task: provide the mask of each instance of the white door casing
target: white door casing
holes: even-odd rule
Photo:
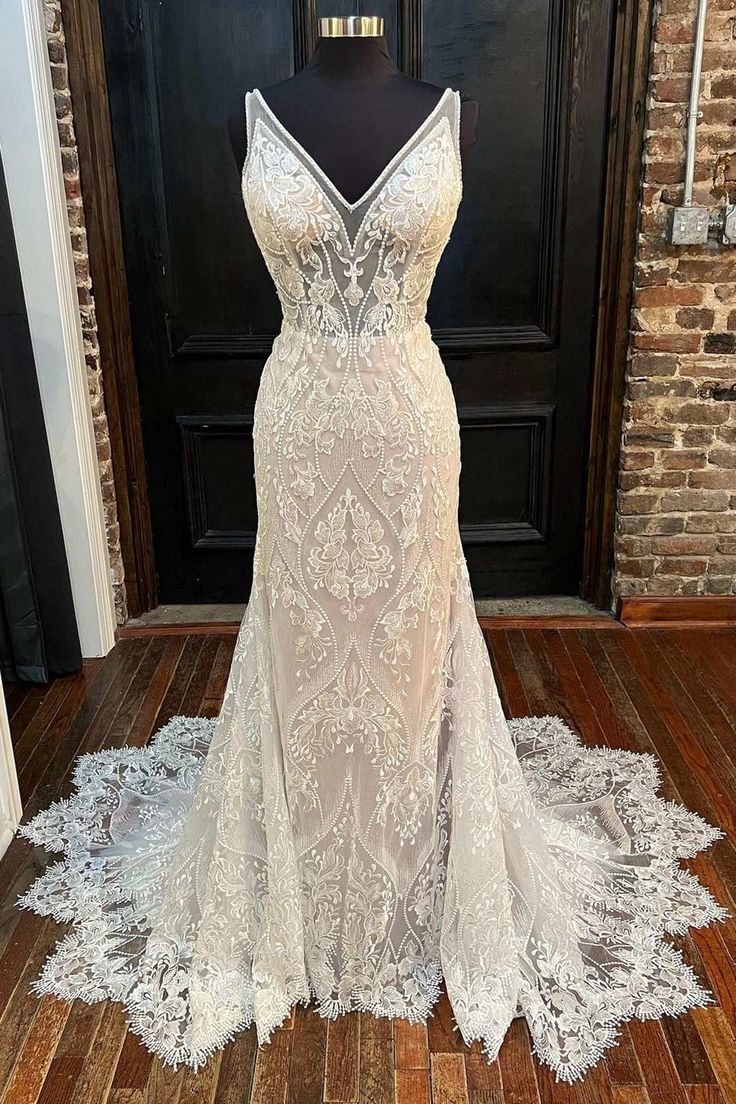
[[[83,656],[106,655],[114,645],[116,623],[98,467],[89,398],[63,178],[41,0],[0,0],[0,40],[3,62],[0,68],[0,143],[59,508]]]

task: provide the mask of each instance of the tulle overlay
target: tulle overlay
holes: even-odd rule
[[[719,905],[676,860],[696,853],[721,834],[697,816],[657,797],[657,766],[651,757],[583,746],[558,718],[505,719],[475,609],[458,529],[459,429],[452,388],[425,320],[427,297],[460,203],[459,95],[450,90],[360,202],[348,204],[255,92],[248,97],[248,148],[242,190],[253,230],[279,294],[285,321],[262,374],[253,423],[259,523],[250,600],[237,642],[222,710],[217,719],[174,718],[145,749],[118,749],[81,758],[76,768],[74,797],[43,812],[21,830],[32,840],[66,857],[46,871],[21,901],[24,906],[74,924],[46,965],[37,988],[66,997],[124,1001],[132,1028],[166,1062],[197,1065],[251,1021],[263,1043],[296,1003],[313,998],[324,1016],[355,1009],[422,1022],[431,1013],[442,978],[464,1040],[480,1039],[492,1059],[514,1015],[526,1017],[537,1054],[564,1079],[576,1079],[614,1041],[620,1020],[680,1012],[709,998],[665,936],[724,917]]]

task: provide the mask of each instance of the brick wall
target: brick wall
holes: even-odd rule
[[[64,36],[59,0],[44,0],[48,47],[60,143],[70,229],[82,326],[89,393],[95,435],[117,619],[121,624],[127,617],[125,588],[108,425],[105,407],[93,293],[90,279],[85,226],[81,194],[79,168],[69,87]]]
[[[661,0],[654,25],[641,209],[619,487],[614,593],[622,595],[736,594],[736,248],[723,246],[716,238],[699,247],[671,247],[664,241],[668,210],[681,201],[684,166],[684,127],[692,61],[696,0]],[[694,203],[712,208],[736,199],[736,15],[734,0],[710,0],[707,25],[696,162]]]

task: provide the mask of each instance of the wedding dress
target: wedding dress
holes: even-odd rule
[[[677,863],[721,835],[698,816],[659,798],[655,758],[606,748],[588,748],[556,717],[505,720],[476,614],[458,530],[459,429],[452,390],[424,317],[427,298],[461,198],[458,93],[450,89],[360,200],[349,204],[254,90],[246,96],[248,149],[242,180],[246,210],[283,306],[283,325],[263,372],[253,423],[259,522],[251,597],[238,638],[222,711],[216,720],[176,717],[143,749],[124,748],[86,755],[76,765],[74,796],[39,814],[21,830],[32,841],[65,854],[21,899],[24,906],[74,925],[47,962],[36,989],[64,997],[125,1002],[131,1028],[162,1060],[196,1066],[253,1020],[263,1043],[297,1002],[314,999],[321,1014],[333,1017],[352,1008],[422,1022],[431,1013],[442,978],[464,1040],[480,1039],[492,1060],[514,1016],[526,1017],[537,1056],[566,1080],[578,1078],[614,1041],[622,1019],[675,1013],[710,1000],[676,950],[663,937],[725,916],[706,889]]]

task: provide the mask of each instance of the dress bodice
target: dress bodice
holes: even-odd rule
[[[459,145],[460,94],[448,88],[430,113],[360,199],[349,204],[327,176],[275,116],[258,90],[246,94],[248,150],[242,176],[244,202],[253,230],[275,284],[286,323],[305,331],[316,341],[325,339],[344,354],[349,345],[370,346],[375,337],[401,334],[423,321],[436,268],[450,235],[463,189]]]

